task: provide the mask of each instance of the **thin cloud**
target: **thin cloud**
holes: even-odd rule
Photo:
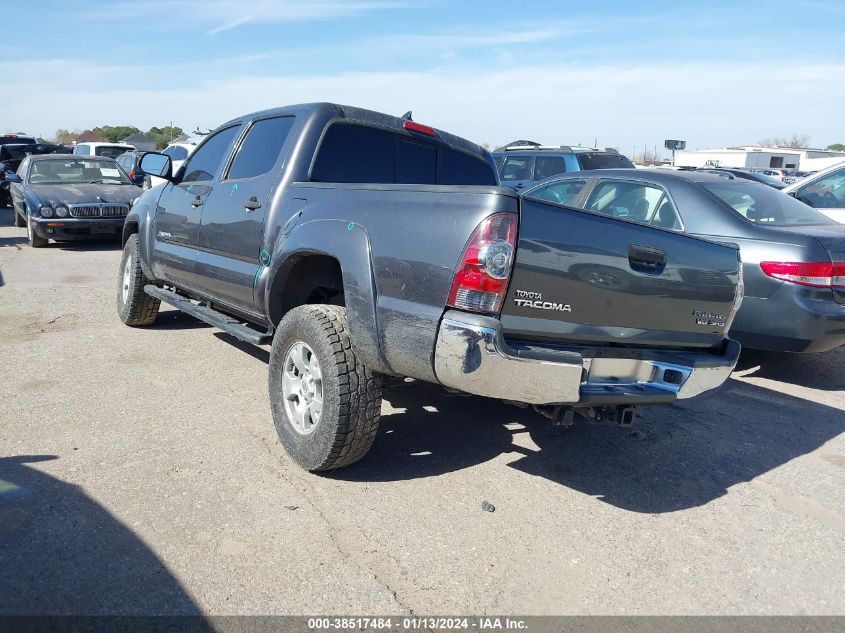
[[[725,65],[719,61],[690,63],[673,61],[632,65],[595,65],[543,64],[502,69],[478,66],[473,68],[442,66],[418,72],[358,72],[286,75],[239,72],[223,80],[211,69],[184,74],[169,86],[127,88],[116,76],[137,76],[138,68],[103,67],[64,60],[43,65],[9,65],[7,81],[19,88],[16,99],[7,104],[5,117],[31,133],[50,135],[56,128],[81,128],[104,123],[130,123],[144,128],[171,120],[185,129],[212,127],[243,113],[296,102],[335,101],[396,114],[412,109],[417,119],[476,141],[496,145],[518,138],[533,138],[546,143],[583,143],[617,147],[629,155],[635,146],[661,144],[664,138],[683,138],[693,147],[730,145],[741,138],[756,138],[799,127],[821,144],[842,142],[838,107],[845,99],[845,64],[806,64],[782,61]],[[812,103],[812,110],[787,112],[759,110],[759,103]],[[542,86],[542,94],[533,99],[513,86]],[[38,96],[42,85],[51,85],[51,100],[47,102]],[[164,68],[145,72],[145,76],[166,76]],[[771,82],[774,75],[790,76],[790,82]],[[737,95],[754,95],[755,99],[737,99]]]
[[[105,20],[157,18],[167,14],[169,23],[192,25],[204,28],[207,35],[215,35],[247,25],[258,24],[313,21],[347,17],[373,11],[402,9],[422,5],[411,0],[191,0],[149,0],[145,2],[119,2],[111,6],[107,12],[90,12],[90,16]]]

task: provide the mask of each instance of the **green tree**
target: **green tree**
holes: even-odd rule
[[[828,145],[827,148],[828,150],[837,151],[845,151],[845,144],[839,143],[833,143],[835,144]]]
[[[175,139],[184,134],[183,130],[177,126],[166,126],[161,128],[157,127],[152,127],[145,133],[150,139],[155,141],[157,149],[162,149]]]
[[[124,125],[118,126],[105,126],[94,127],[92,131],[102,136],[111,142],[118,142],[131,135],[140,132],[140,130],[133,126]]]

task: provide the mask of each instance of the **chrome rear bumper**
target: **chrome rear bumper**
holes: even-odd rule
[[[735,341],[728,341],[723,356],[715,356],[708,353],[664,351],[659,350],[637,351],[638,358],[586,357],[577,352],[552,349],[513,349],[504,341],[498,319],[449,310],[442,319],[436,343],[434,363],[436,376],[442,385],[472,394],[534,404],[633,404],[653,402],[667,402],[694,397],[721,386],[730,375],[738,359],[740,347]]]

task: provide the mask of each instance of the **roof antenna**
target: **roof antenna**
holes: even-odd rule
[[[401,118],[405,120],[412,121],[412,111],[410,110],[403,115],[402,116]]]

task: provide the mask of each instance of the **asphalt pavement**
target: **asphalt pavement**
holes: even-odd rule
[[[807,356],[746,352],[728,386],[716,396],[671,407],[642,407],[632,428],[581,425],[560,429],[531,411],[480,398],[448,395],[421,383],[400,384],[386,391],[381,429],[370,455],[354,466],[322,476],[302,472],[284,455],[271,422],[267,391],[268,348],[254,348],[164,306],[156,326],[134,330],[118,321],[115,305],[120,247],[112,243],[53,244],[41,250],[28,247],[24,229],[11,227],[11,210],[0,212],[0,614],[536,614],[845,614],[845,350]]]

